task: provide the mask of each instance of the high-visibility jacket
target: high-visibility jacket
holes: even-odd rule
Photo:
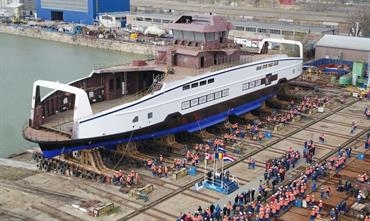
[[[276,210],[279,211],[281,207],[282,206],[278,203],[274,206],[276,206]]]
[[[320,202],[319,203],[318,205],[320,209],[321,208],[323,207],[323,202],[322,201]]]
[[[284,207],[285,202],[284,201],[286,200],[282,199],[281,199],[279,203],[281,208],[283,205]]]

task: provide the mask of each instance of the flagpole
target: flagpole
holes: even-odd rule
[[[204,162],[205,166],[204,173],[204,182],[206,182],[206,178],[207,168],[207,160],[205,156]]]
[[[221,182],[221,188],[223,186],[224,173],[223,173],[224,159],[223,160],[224,155],[221,160],[221,174],[223,174],[221,177],[222,177]]]
[[[218,156],[217,159],[215,159],[215,177],[217,172],[217,161],[218,161]],[[218,154],[218,152],[217,153]],[[216,157],[215,158],[216,158]]]
[[[213,177],[212,175],[213,185],[214,185],[215,171],[215,164],[216,158],[214,153],[214,157],[213,168]]]

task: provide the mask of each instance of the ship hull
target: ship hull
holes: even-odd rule
[[[104,147],[108,149],[115,148],[117,144],[156,138],[181,132],[187,132],[191,133],[224,121],[228,116],[239,115],[246,113],[261,106],[263,102],[275,94],[278,85],[273,85],[257,91],[202,109],[183,115],[177,113],[179,112],[170,114],[163,122],[144,128],[123,133],[106,136],[95,137],[91,138],[66,140],[67,141],[38,141],[39,145],[43,153],[44,157],[50,158],[65,153],[69,153],[73,151],[93,148],[98,147]]]

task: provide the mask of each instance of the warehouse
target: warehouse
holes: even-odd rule
[[[315,59],[325,58],[336,59],[351,61],[360,61],[368,63],[368,61],[370,58],[370,38],[356,37],[347,36],[329,35],[325,35],[316,43],[315,52]]]
[[[69,22],[85,24],[93,24],[96,20],[98,14],[114,12],[124,12],[129,11],[130,5],[130,0],[36,0],[36,8],[38,17],[45,20],[53,20]]]

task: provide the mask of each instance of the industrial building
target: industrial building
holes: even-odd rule
[[[231,21],[231,23],[235,26],[235,30],[230,31],[230,36],[237,37],[258,37],[256,36],[264,37],[279,38],[283,37],[289,39],[301,39],[307,35],[314,36],[313,38],[318,40],[322,36],[325,34],[331,33],[329,34],[337,33],[337,27],[335,26],[325,27],[301,25],[292,24],[290,21],[283,21],[280,23],[269,23],[250,20],[246,19],[247,20]],[[149,26],[154,25],[162,26],[164,27],[174,19],[177,17],[175,15],[163,14],[154,14],[131,14],[127,16],[127,24],[135,29],[144,29]]]
[[[97,20],[98,14],[106,13],[119,12],[124,12],[129,11],[130,7],[130,0],[36,0],[36,8],[38,17],[42,19],[49,20],[54,20],[77,23],[84,24],[93,24]]]
[[[356,37],[347,36],[331,35],[325,35],[316,43],[315,50],[315,59],[325,58],[336,59],[351,61],[361,61],[369,64],[370,56],[370,38]]]

